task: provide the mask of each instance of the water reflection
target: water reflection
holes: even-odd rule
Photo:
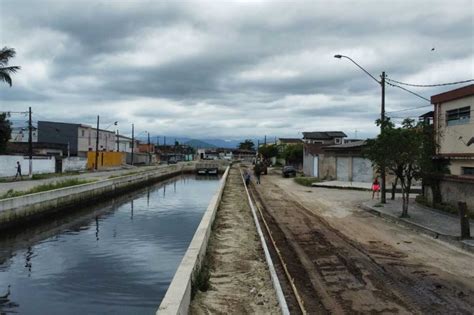
[[[41,314],[153,314],[159,304],[190,241],[208,203],[218,186],[218,180],[203,181],[193,177],[180,177],[170,181],[121,196],[106,203],[73,211],[68,216],[59,216],[19,232],[10,232],[6,235],[0,235],[0,313]],[[173,193],[166,195],[166,188],[173,184]],[[12,285],[7,296],[7,284]]]

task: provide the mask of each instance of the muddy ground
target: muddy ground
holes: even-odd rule
[[[209,290],[205,292],[198,291],[191,303],[190,314],[278,314],[280,311],[263,252],[250,209],[238,167],[234,166],[230,171],[223,197],[218,210],[207,252],[206,261],[210,269]]]
[[[372,197],[366,192],[306,187],[298,185],[291,179],[284,179],[277,173],[262,177],[262,185],[254,185],[256,198],[272,230],[272,234],[288,264],[309,313],[354,314],[378,313],[411,314],[474,314],[474,256],[440,241],[372,215],[359,208],[360,203]]]

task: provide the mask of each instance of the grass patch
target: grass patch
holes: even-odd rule
[[[420,195],[416,196],[415,201],[420,204],[427,207],[433,208],[440,211],[456,215],[459,215],[459,209],[456,207],[450,204],[440,203],[431,204],[423,195]],[[474,212],[470,209],[468,209],[468,217],[472,219],[474,219]]]
[[[133,172],[129,172],[121,174],[112,175],[107,178],[109,179],[116,178],[124,176],[134,175],[135,174],[143,172],[141,171],[131,171]]]
[[[4,199],[16,197],[35,193],[47,191],[62,188],[89,183],[95,180],[86,180],[74,178],[73,179],[69,179],[52,183],[45,184],[37,186],[31,189],[24,191],[14,191],[12,188],[2,195],[0,195],[0,199]]]
[[[77,175],[81,174],[80,172],[76,171],[72,172],[60,173],[55,173],[37,174],[33,174],[32,179],[35,180],[46,179],[50,178],[66,176]]]
[[[321,182],[322,181],[318,178],[314,177],[295,177],[294,180],[297,183],[301,185],[311,187],[313,183],[317,182]]]
[[[210,287],[210,283],[209,281],[210,277],[210,273],[209,268],[207,264],[203,263],[203,264],[200,269],[199,272],[195,273],[195,277],[193,279],[191,287],[191,298],[195,298],[194,297],[198,290],[202,292],[206,292]]]

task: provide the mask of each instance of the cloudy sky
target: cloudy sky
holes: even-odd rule
[[[418,84],[442,83],[474,78],[474,63],[474,1],[160,1],[76,1],[0,0],[0,45],[15,48],[18,54],[9,64],[23,67],[13,78],[13,88],[0,84],[0,111],[22,111],[32,106],[34,120],[51,120],[94,124],[96,115],[101,115],[102,128],[117,120],[120,130],[129,134],[133,122],[139,132],[146,130],[152,134],[209,138],[237,139],[262,135],[296,137],[303,131],[328,130],[343,130],[351,137],[366,137],[375,135],[377,131],[374,121],[380,113],[380,86],[348,60],[333,58],[334,54],[343,54],[351,57],[378,78],[385,70],[389,79]],[[427,101],[388,85],[386,93],[387,112],[429,105]],[[388,114],[394,117],[414,116],[429,111],[430,106],[419,109]],[[426,98],[452,87],[412,89]],[[11,118],[21,120],[21,115]]]

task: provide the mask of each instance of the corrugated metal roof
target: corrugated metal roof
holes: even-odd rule
[[[303,132],[303,137],[306,139],[318,139],[322,140],[331,139],[337,137],[347,137],[347,136],[344,132],[340,131],[318,131],[314,132]]]

